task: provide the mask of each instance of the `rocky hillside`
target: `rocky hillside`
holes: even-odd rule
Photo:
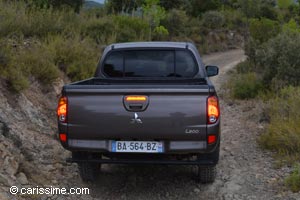
[[[57,138],[56,115],[55,111],[57,99],[63,82],[59,81],[51,88],[44,89],[36,82],[31,85],[30,88],[20,95],[13,94],[7,90],[5,84],[0,84],[0,165],[0,200],[13,199],[8,192],[10,186],[36,186],[55,185],[59,183],[61,178],[73,174],[65,170],[66,163],[65,160],[69,153],[61,147]]]

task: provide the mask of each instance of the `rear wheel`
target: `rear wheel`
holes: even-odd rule
[[[92,182],[96,181],[99,174],[99,170],[101,165],[97,163],[90,163],[86,162],[88,163],[78,163],[78,165],[79,173],[83,181],[88,182]]]
[[[220,144],[218,144],[218,145],[214,151],[210,153],[202,154],[198,154],[198,160],[201,160],[210,161],[214,163],[213,165],[198,165],[197,168],[197,182],[204,183],[211,183],[215,180],[217,172],[216,167],[217,162],[218,164],[219,158],[220,148]]]
[[[92,182],[96,181],[98,176],[100,172],[101,165],[100,163],[92,162],[78,162],[78,168],[80,176],[84,182]],[[96,153],[82,152],[72,152],[72,158],[76,160],[83,160],[96,159],[101,158],[101,154]]]
[[[216,166],[198,166],[198,168],[197,181],[201,183],[210,183],[214,182],[214,181],[216,177]]]

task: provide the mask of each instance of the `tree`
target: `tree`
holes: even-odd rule
[[[69,7],[73,9],[74,9],[75,12],[79,13],[80,9],[82,6],[84,2],[84,0],[30,0],[29,2],[34,5],[43,8],[48,8],[52,7],[56,9],[59,9],[63,7]]]
[[[261,43],[263,43],[267,41],[271,38],[276,36],[279,33],[281,29],[279,23],[276,21],[271,20],[269,19],[263,18],[261,19],[251,19],[250,21],[250,25],[249,29],[251,37]]]
[[[185,6],[187,0],[160,0],[160,1],[159,5],[165,9],[168,10],[174,9],[174,8],[178,9],[182,7],[184,7],[184,4]]]
[[[215,10],[221,7],[222,3],[222,0],[189,0],[191,1],[187,1],[187,7],[186,9],[188,13],[189,14],[195,17],[202,15],[202,13],[203,13],[210,10]]]
[[[235,9],[239,9],[245,15],[247,19],[254,18],[266,18],[274,20],[277,20],[278,16],[278,14],[276,6],[276,0],[236,0],[234,4],[233,3]]]
[[[141,7],[144,1],[145,0],[108,0],[106,3],[107,8],[109,13],[130,13],[137,9],[139,7]]]
[[[284,9],[286,9],[294,3],[294,1],[292,0],[278,0],[277,3],[279,8]]]
[[[152,31],[157,27],[160,25],[160,21],[166,17],[166,13],[164,8],[159,5],[159,0],[145,0],[145,2],[142,7],[143,11],[143,17],[148,21],[150,29],[150,40],[152,37]]]
[[[248,18],[246,19],[252,18],[259,17],[260,9],[260,0],[239,0],[238,4],[239,4],[241,10],[245,15]]]
[[[186,11],[181,10],[173,9],[168,12],[166,18],[160,23],[163,25],[167,28],[169,32],[171,37],[184,35],[183,36],[187,35],[187,26],[189,21],[188,17],[185,12]]]

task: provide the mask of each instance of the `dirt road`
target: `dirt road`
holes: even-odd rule
[[[90,184],[84,185],[91,189],[91,197],[95,199],[189,199],[265,199],[287,199],[287,195],[291,195],[278,190],[278,181],[281,177],[272,165],[273,161],[269,154],[262,152],[258,147],[256,141],[258,126],[255,120],[248,120],[251,114],[247,113],[251,109],[252,105],[235,104],[230,102],[226,102],[221,97],[222,124],[222,131],[221,154],[220,161],[218,165],[218,173],[216,181],[212,184],[204,185],[195,183],[193,179],[194,171],[194,167],[190,166],[141,166],[119,165],[112,166],[104,165],[99,180],[94,184]],[[245,59],[243,51],[239,50],[233,50],[228,52],[212,54],[204,57],[204,63],[218,65],[220,68],[220,75],[213,79],[220,96],[223,97],[221,86],[226,83],[227,77],[226,72],[231,69],[239,62]],[[75,180],[69,180],[79,184],[80,180],[78,176]]]

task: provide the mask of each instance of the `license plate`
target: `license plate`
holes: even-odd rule
[[[163,144],[162,142],[152,141],[112,141],[112,152],[119,152],[138,153],[162,153],[163,151]]]

